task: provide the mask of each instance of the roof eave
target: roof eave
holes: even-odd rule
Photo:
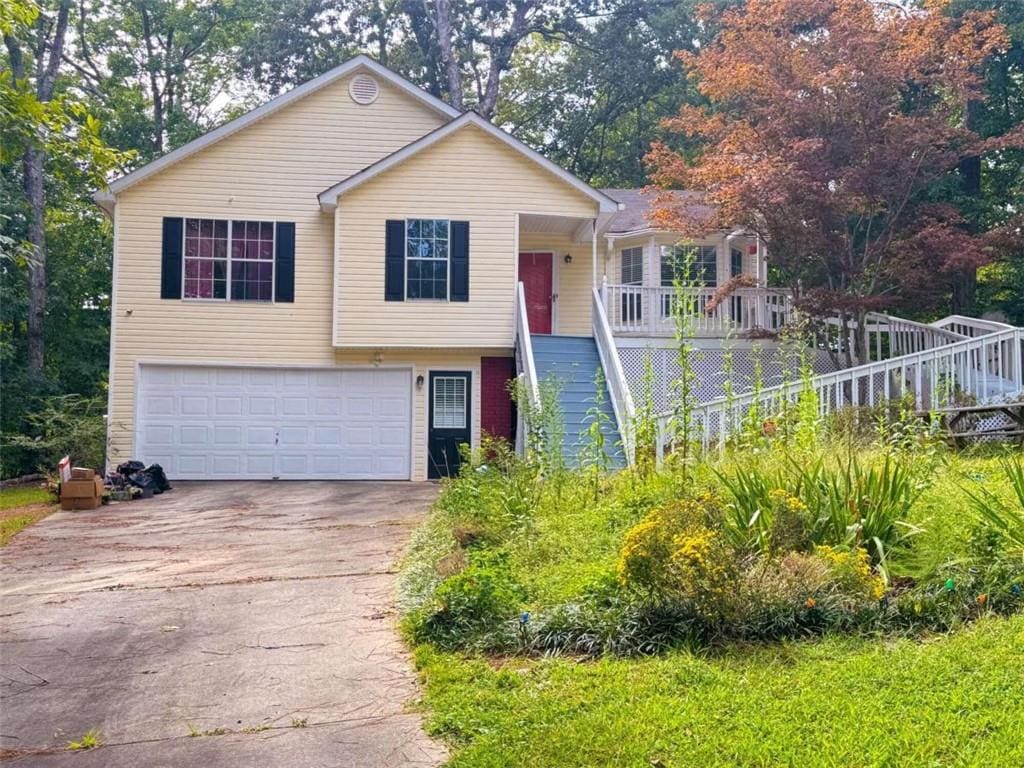
[[[595,201],[598,205],[598,213],[609,213],[623,210],[624,206],[602,192],[594,188],[474,112],[466,112],[459,117],[407,145],[319,194],[318,199],[323,210],[328,211],[335,207],[340,196],[424,150],[467,125],[474,125],[519,151],[530,159]]]

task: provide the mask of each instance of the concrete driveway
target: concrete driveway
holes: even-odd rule
[[[60,512],[18,535],[0,554],[0,748],[18,765],[95,767],[178,766],[213,767],[432,766],[444,761],[444,749],[427,738],[409,704],[417,695],[413,672],[397,636],[392,601],[395,559],[436,493],[434,485],[403,483],[250,482],[246,483],[181,483],[162,496],[87,512]],[[64,752],[66,744],[95,729],[104,746],[87,752]]]

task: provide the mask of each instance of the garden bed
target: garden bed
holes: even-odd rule
[[[734,453],[656,472],[538,471],[499,450],[475,457],[460,478],[447,484],[429,521],[418,531],[402,573],[400,599],[426,685],[430,727],[457,746],[455,765],[525,764],[566,765],[804,764],[953,763],[1020,752],[1015,736],[1024,726],[1022,589],[1021,504],[1012,484],[1023,476],[1015,454],[957,455],[932,445],[853,449],[822,444],[808,450],[786,446]]]

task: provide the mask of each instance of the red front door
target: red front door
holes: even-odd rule
[[[519,253],[519,281],[524,284],[524,291],[527,308],[527,319],[531,333],[548,334],[552,332],[553,261],[552,253],[534,252]]]

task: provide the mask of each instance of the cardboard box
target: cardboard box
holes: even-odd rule
[[[95,509],[99,507],[102,502],[103,488],[103,482],[101,478],[94,476],[90,479],[71,479],[61,485],[61,507],[65,510]]]
[[[66,511],[85,510],[89,510],[99,508],[102,503],[102,497],[83,497],[61,498],[61,509]]]
[[[71,469],[71,474],[70,479],[75,480],[92,480],[95,476],[95,471],[90,468],[75,467]]]

